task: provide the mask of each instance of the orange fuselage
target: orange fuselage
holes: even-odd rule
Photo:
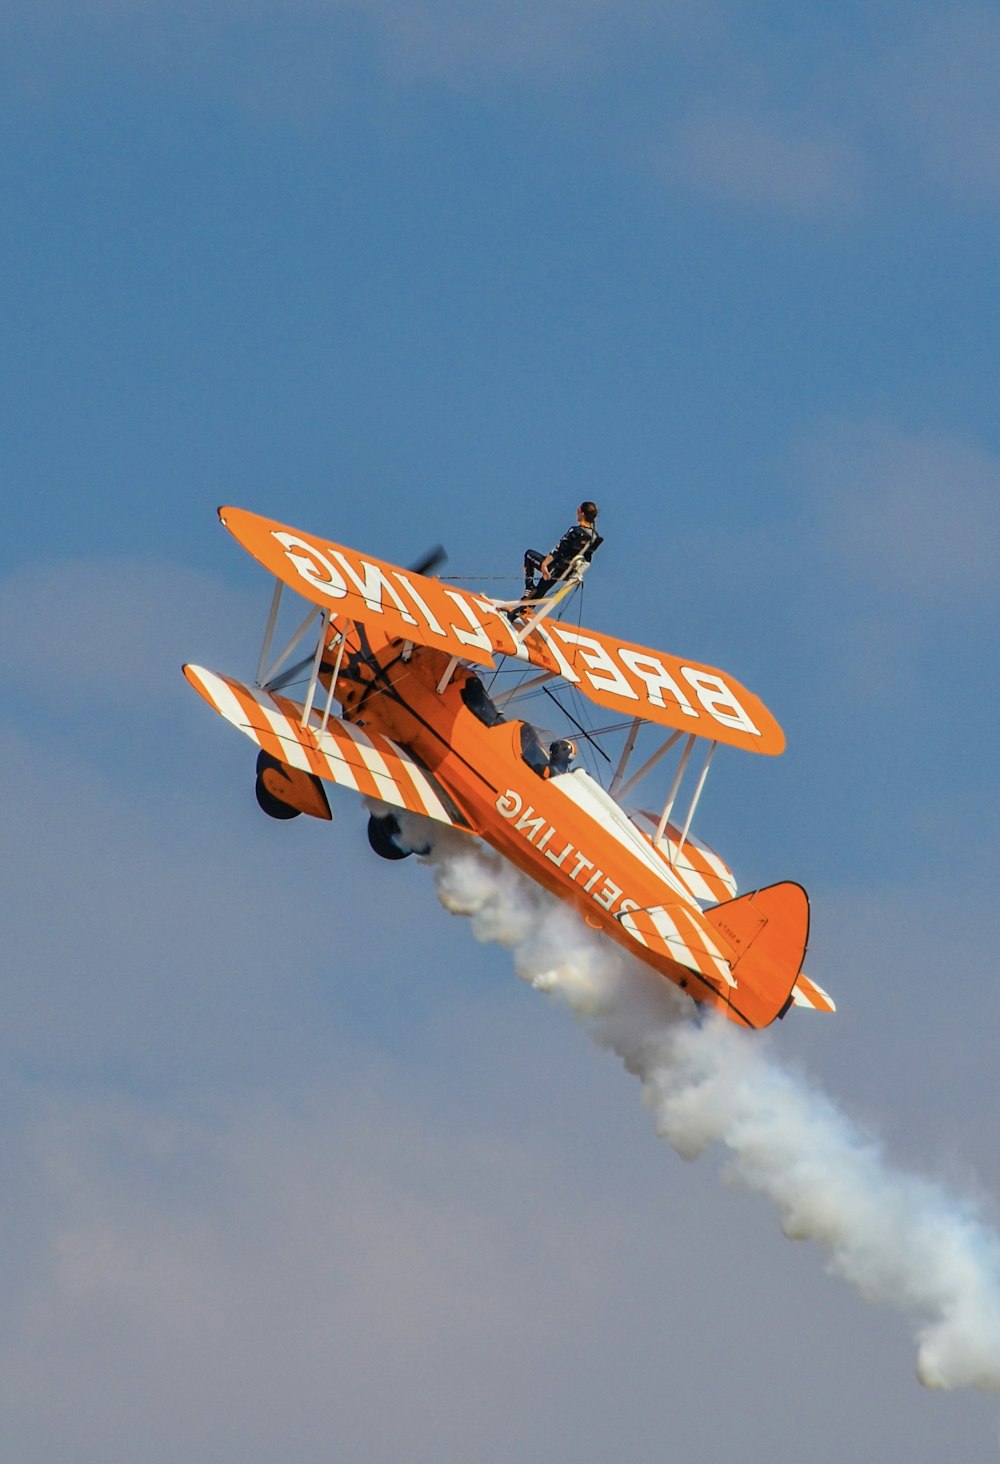
[[[683,901],[680,935],[696,948],[720,948],[698,907],[649,840],[582,769],[547,778],[522,756],[522,722],[505,720],[489,727],[467,704],[462,692],[474,673],[459,666],[442,691],[438,690],[449,669],[449,657],[435,649],[396,642],[360,645],[357,628],[350,634],[336,689],[345,719],[404,744],[434,775],[467,819],[472,831],[534,881],[577,908],[584,920],[670,979],[698,1001],[722,1009],[732,1020],[758,1026],[752,993],[735,990],[720,974],[717,982],[637,940],[627,927],[630,912]]]

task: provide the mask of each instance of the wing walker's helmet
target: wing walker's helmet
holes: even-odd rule
[[[599,510],[596,504],[592,501],[586,500],[579,505],[578,512],[589,525],[593,525],[598,515]]]

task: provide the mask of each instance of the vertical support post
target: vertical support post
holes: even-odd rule
[[[665,830],[696,738],[695,733],[689,734],[664,807],[654,840],[654,847],[659,848],[662,843]]]
[[[346,622],[342,629],[338,652],[331,678],[320,727],[320,734],[326,730],[337,683],[341,668],[346,644],[346,636],[352,622]]]
[[[307,727],[314,702],[319,670],[330,624],[330,610],[323,610],[321,614],[319,632],[315,651],[307,694],[303,709],[301,724],[303,728]]]
[[[617,793],[618,798],[624,798],[666,754],[680,739],[683,735],[682,731],[677,730],[652,754],[640,768]]]
[[[439,695],[443,693],[451,679],[459,660],[458,656],[452,656],[448,665],[436,689]]]
[[[275,628],[283,589],[283,583],[280,578],[276,577],[274,591],[269,616],[266,627],[257,670],[255,685],[261,686]]]
[[[313,620],[318,616],[322,616],[323,612],[317,609],[311,608],[303,621],[277,659],[267,672],[261,684],[266,688],[272,683],[295,647],[305,634]]]
[[[687,816],[676,851],[670,863],[675,864],[679,857],[689,832],[695,811],[707,778],[710,766],[718,743],[714,740],[710,745],[697,785],[694,792]]]
[[[636,742],[637,735],[642,722],[642,718],[636,717],[632,722],[621,756],[610,785],[609,792],[613,797],[623,777]]]

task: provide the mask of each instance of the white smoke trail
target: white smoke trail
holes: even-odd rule
[[[615,1051],[641,1082],[658,1130],[687,1159],[718,1141],[732,1154],[726,1174],[773,1201],[786,1236],[815,1240],[829,1252],[829,1268],[852,1282],[866,1300],[887,1304],[914,1318],[918,1377],[926,1387],[1000,1389],[1000,1238],[965,1204],[929,1181],[890,1169],[877,1143],[867,1138],[811,1083],[780,1066],[762,1035],[746,1033],[719,1019],[692,1023],[692,1004],[675,988],[592,932],[568,909],[533,886],[483,847],[436,828],[430,857],[439,899],[453,913],[468,916],[477,939],[510,947],[518,976],[566,1000],[599,1043]],[[427,847],[426,825],[420,820],[420,842]]]

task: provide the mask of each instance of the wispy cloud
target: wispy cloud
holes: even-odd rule
[[[812,509],[828,546],[844,567],[871,585],[920,602],[961,607],[1000,591],[1000,460],[976,444],[956,435],[906,432],[883,422],[832,426],[803,451]]]
[[[1000,18],[995,9],[974,4],[940,8],[915,19],[913,26],[885,56],[873,74],[868,107],[872,121],[891,135],[898,152],[928,183],[967,204],[995,203],[1000,193]]]
[[[241,656],[244,665],[252,658],[254,634],[265,613],[261,601],[190,569],[148,558],[95,558],[28,564],[0,581],[0,618],[5,630],[0,645],[0,670],[10,685],[63,702],[67,696],[133,705],[171,697],[180,685],[181,660],[210,660],[215,656]]]
[[[701,108],[679,125],[669,147],[660,155],[664,176],[674,177],[724,201],[801,215],[826,215],[853,210],[865,188],[865,164],[857,149],[828,123],[816,125],[789,117],[773,119],[736,108]]]
[[[22,1192],[3,1201],[8,1264],[18,1274],[7,1289],[0,1338],[0,1380],[5,1436],[32,1439],[30,1458],[95,1464],[116,1455],[163,1462],[187,1451],[234,1461],[416,1458],[467,1461],[468,1438],[486,1433],[526,1458],[536,1378],[558,1392],[571,1387],[580,1352],[592,1346],[614,1288],[631,1269],[628,1217],[570,1180],[561,1200],[552,1188],[545,1136],[527,1144],[487,1137],[454,1113],[444,1125],[397,1094],[376,1094],[359,1071],[343,1068],[334,1081],[312,1089],[304,1111],[271,1095],[183,1114],[122,1097],[82,1098],[54,1090],[19,1094]],[[35,1222],[13,1231],[17,1213]]]
[[[603,139],[630,156],[647,155],[654,173],[740,208],[753,207],[782,215],[831,217],[920,181],[966,204],[995,204],[1000,185],[1000,20],[982,5],[920,7],[920,14],[877,6],[870,24],[830,28],[806,11],[789,27],[724,0],[698,6],[691,0],[323,0],[195,0],[110,0],[87,6],[76,0],[17,0],[0,14],[0,41],[7,105],[38,104],[130,72],[264,116],[317,119],[355,95],[362,74],[405,92],[428,82],[459,93],[487,95],[514,82],[561,108],[569,99],[577,126],[581,98],[606,94],[592,116],[604,125]]]
[[[75,72],[82,61],[102,65],[110,61],[191,77],[224,79],[227,92],[242,69],[246,82],[267,86],[261,65],[272,67],[274,83],[319,89],[338,78],[345,55],[362,34],[378,54],[387,73],[398,84],[432,79],[458,89],[515,78],[547,87],[557,80],[600,73],[623,38],[645,33],[660,37],[705,29],[704,7],[682,0],[470,0],[228,0],[190,4],[180,0],[108,0],[87,7],[70,0],[40,0],[37,5],[16,4],[0,22],[8,42],[8,65],[44,88],[43,67],[57,65],[57,75]]]

